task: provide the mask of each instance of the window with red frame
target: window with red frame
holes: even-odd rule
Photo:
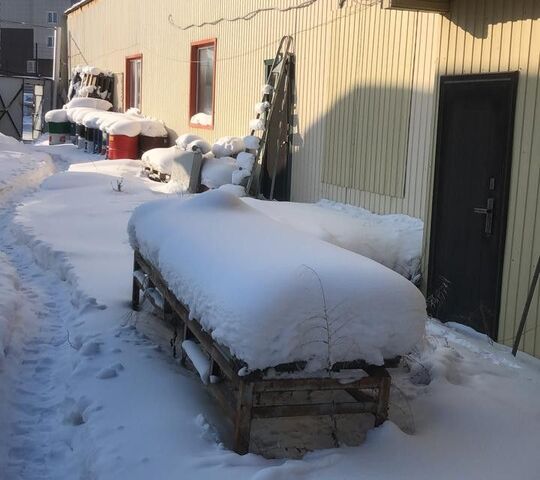
[[[191,69],[190,102],[190,125],[195,127],[204,128],[213,128],[214,106],[215,76],[215,63],[216,43],[216,39],[211,39],[193,43],[191,47]]]
[[[141,109],[142,73],[142,55],[137,55],[126,58],[126,85],[125,89],[126,93],[125,100],[125,109],[134,108]]]

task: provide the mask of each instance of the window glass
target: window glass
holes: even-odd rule
[[[213,105],[213,88],[214,66],[214,46],[205,46],[198,49],[197,56],[198,65],[197,74],[197,84],[196,113],[203,113],[208,115],[212,115]]]
[[[129,68],[128,77],[129,85],[129,89],[128,108],[141,108],[141,87],[142,65],[142,59],[133,59],[128,62]]]
[[[47,47],[52,48],[54,45],[54,37],[50,36],[48,36],[47,39]]]
[[[48,23],[52,23],[56,24],[57,22],[57,12],[52,12],[52,11],[47,13],[47,19]]]

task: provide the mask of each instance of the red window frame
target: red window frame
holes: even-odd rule
[[[125,112],[129,108],[131,97],[131,90],[129,78],[130,78],[130,62],[133,60],[141,60],[141,77],[140,81],[141,97],[141,104],[140,106],[142,110],[142,83],[143,61],[143,54],[136,54],[125,57],[125,68],[124,81],[125,85],[124,108]]]
[[[190,82],[189,115],[189,126],[193,128],[206,129],[214,129],[215,102],[216,70],[217,38],[211,38],[193,42],[191,43],[190,60]],[[198,70],[197,55],[199,48],[212,46],[214,50],[214,59],[212,85],[212,121],[210,125],[191,124],[191,117],[197,113],[197,74]]]

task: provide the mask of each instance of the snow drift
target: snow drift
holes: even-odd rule
[[[419,219],[400,214],[386,215],[379,215],[362,208],[324,200],[317,203],[274,202],[262,201],[251,198],[244,198],[246,203],[279,222],[330,243],[367,257],[399,273],[409,280],[417,281],[419,275],[421,263],[423,228],[423,222]]]
[[[373,364],[382,364],[385,359],[408,353],[423,336],[426,318],[424,298],[414,285],[396,273],[365,257],[330,244],[277,222],[230,193],[216,190],[185,200],[173,199],[148,203],[137,208],[131,217],[128,228],[131,245],[158,268],[176,296],[190,308],[191,316],[199,321],[217,342],[226,346],[251,369],[259,369],[296,361],[307,361],[307,369],[313,371],[323,369],[337,362],[361,359]]]

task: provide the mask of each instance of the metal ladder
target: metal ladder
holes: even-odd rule
[[[288,64],[291,57],[291,50],[293,43],[293,36],[284,36],[280,42],[266,81],[274,89],[269,93],[263,93],[261,102],[269,102],[270,106],[267,111],[261,114],[257,113],[256,120],[262,117],[265,121],[265,125],[256,155],[252,173],[248,181],[246,189],[247,193],[253,196],[259,196],[261,188],[263,161],[266,149],[268,133],[276,105],[276,99],[280,97],[275,93],[280,91],[286,86],[285,82],[289,73],[290,69]],[[270,201],[273,197],[274,189],[277,171],[277,162],[276,160],[272,174],[272,182],[270,194]],[[272,80],[277,73],[277,78],[272,85]],[[250,135],[254,135],[256,131],[251,129]]]

